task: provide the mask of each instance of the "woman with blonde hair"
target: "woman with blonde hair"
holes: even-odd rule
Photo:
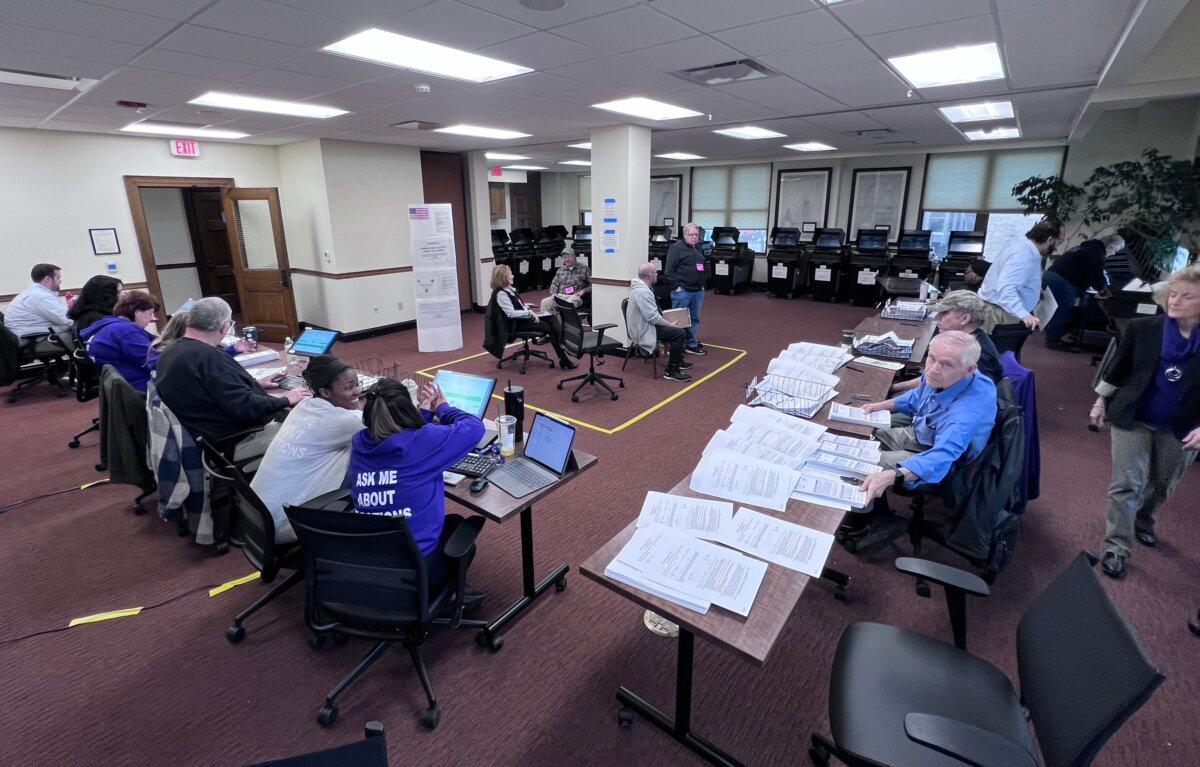
[[[1112,478],[1108,493],[1108,513],[1102,570],[1113,579],[1123,577],[1136,540],[1149,548],[1156,546],[1155,511],[1168,499],[1187,466],[1196,458],[1200,442],[1200,265],[1191,265],[1175,272],[1155,289],[1155,300],[1165,308],[1165,314],[1131,320],[1122,333],[1113,358],[1101,373],[1089,421],[1096,427],[1111,424]]]
[[[513,273],[508,265],[496,265],[493,270],[490,283],[492,291],[485,313],[485,335],[484,348],[498,358],[503,358],[503,350],[513,331],[536,331],[547,336],[558,358],[559,368],[572,369],[578,366],[567,358],[560,344],[561,326],[557,317],[549,316],[538,318],[530,305],[524,304],[513,284]]]

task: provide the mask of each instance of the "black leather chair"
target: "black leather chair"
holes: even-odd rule
[[[554,368],[555,364],[546,352],[533,348],[531,344],[543,338],[546,334],[540,331],[516,329],[516,322],[503,317],[507,332],[506,345],[517,341],[521,341],[521,347],[506,356],[501,357],[496,364],[497,369],[501,369],[504,363],[518,359],[522,362],[519,370],[520,374],[525,374],[530,359],[535,358],[545,361],[550,368]],[[485,323],[490,323],[491,319],[486,313],[492,311],[490,304],[485,313]],[[496,311],[501,311],[497,307]]]
[[[250,767],[388,767],[385,735],[383,725],[375,720],[365,724],[364,739],[345,745],[293,757],[279,759],[255,764]]]
[[[578,311],[574,305],[556,297],[555,302],[563,329],[562,347],[565,353],[580,360],[587,355],[589,362],[589,369],[587,373],[562,379],[556,386],[561,391],[565,383],[579,381],[571,396],[572,402],[579,402],[578,392],[585,386],[598,384],[608,392],[612,400],[618,400],[618,395],[605,381],[613,381],[624,389],[624,381],[620,377],[597,373],[595,369],[597,357],[622,351],[622,344],[613,340],[605,340],[604,335],[606,331],[616,327],[613,323],[602,324],[585,331]]]
[[[631,358],[640,358],[644,361],[649,360],[652,364],[654,378],[658,379],[657,365],[657,361],[660,355],[660,344],[656,342],[653,352],[648,354],[638,345],[631,341],[626,349],[626,353],[625,360],[622,366],[623,372]],[[629,335],[628,330],[628,326],[627,311],[629,300],[626,298],[621,300],[621,311],[623,320],[625,324],[627,337]]]
[[[87,402],[99,396],[99,371],[91,358],[87,355],[85,346],[79,336],[77,327],[73,325],[66,331],[57,331],[49,335],[48,340],[60,347],[69,358],[69,379],[78,402]],[[79,447],[81,438],[90,433],[100,431],[100,417],[94,417],[87,428],[76,434],[68,444],[68,448],[75,449]]]
[[[235,526],[239,534],[242,553],[259,572],[261,584],[271,584],[283,569],[292,571],[288,577],[237,615],[226,632],[226,637],[232,644],[240,643],[245,637],[244,621],[251,615],[303,580],[299,543],[277,544],[274,518],[257,494],[244,474],[228,457],[206,440],[198,436],[196,440],[202,451],[202,459],[207,473],[227,486],[231,491],[231,510],[236,517]]]
[[[314,632],[370,639],[376,642],[364,659],[328,694],[316,720],[323,726],[333,726],[337,717],[336,698],[396,641],[408,650],[427,697],[428,705],[421,720],[426,728],[437,728],[441,714],[418,648],[432,632],[443,629],[481,629],[486,622],[462,618],[467,572],[484,519],[476,516],[463,520],[442,547],[445,555],[458,564],[445,583],[429,584],[423,557],[404,518],[350,513],[349,491],[343,491],[337,500],[326,501],[322,507],[285,506],[285,511],[301,543],[306,581],[305,621]]]
[[[49,327],[46,334],[19,337],[3,325],[4,314],[0,311],[0,386],[15,384],[7,393],[8,403],[15,403],[23,391],[44,381],[56,387],[56,394],[62,398],[68,395],[67,387],[62,380],[69,370],[69,362],[66,353],[56,346],[52,352],[47,350],[47,342],[52,332]]]
[[[1014,324],[1012,325],[999,325],[994,328],[990,336],[1000,355],[1007,351],[1011,351],[1019,362],[1021,350],[1032,333],[1022,324]]]
[[[855,622],[843,632],[834,658],[829,691],[830,740],[814,732],[808,754],[815,764],[828,765],[831,756],[848,765],[935,767],[1038,767],[1038,752],[1045,767],[1083,767],[1090,764],[1109,737],[1148,700],[1166,676],[1149,661],[1137,635],[1119,613],[1093,572],[1097,558],[1084,551],[1047,587],[1022,616],[1015,634],[1020,695],[998,667],[966,651],[966,595],[987,596],[989,588],[977,576],[928,560],[900,558],[896,569],[944,586],[955,640],[953,645],[912,631],[879,623]],[[1030,733],[1027,717],[1032,723],[1037,745]]]

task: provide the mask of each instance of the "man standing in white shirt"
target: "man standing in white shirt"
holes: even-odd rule
[[[1022,324],[1029,333],[1038,328],[1039,322],[1032,313],[1041,298],[1042,284],[1042,259],[1051,253],[1065,238],[1064,226],[1045,218],[1037,223],[1020,239],[1013,242],[994,260],[977,293],[988,305],[982,328],[990,334],[997,325],[1011,325]]]
[[[18,337],[47,334],[51,328],[64,329],[71,325],[65,305],[59,300],[58,293],[62,280],[61,269],[54,264],[41,263],[34,266],[31,272],[32,284],[15,297],[4,314],[4,325]],[[61,347],[51,345],[44,351],[53,351]]]

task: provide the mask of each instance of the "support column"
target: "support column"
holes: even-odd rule
[[[467,191],[466,209],[471,253],[470,261],[472,272],[472,298],[475,305],[486,306],[490,297],[490,280],[494,262],[491,247],[491,227],[488,173],[489,163],[483,151],[473,151],[466,156]]]
[[[593,282],[592,314],[593,324],[614,323],[618,326],[610,335],[616,339],[624,338],[624,320],[620,312],[620,301],[628,296],[630,281],[636,277],[637,267],[648,259],[648,230],[651,153],[651,132],[649,128],[632,125],[621,125],[594,129],[591,133],[591,175],[592,245],[591,270]],[[606,232],[615,233],[615,247],[612,235],[606,236]]]

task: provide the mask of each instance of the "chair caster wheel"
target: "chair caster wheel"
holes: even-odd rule
[[[619,709],[617,718],[619,726],[625,729],[631,728],[634,718],[633,711],[625,707]]]
[[[814,746],[810,746],[808,750],[808,755],[813,764],[819,767],[828,767],[831,755],[825,749]]]
[[[222,556],[227,555],[230,549],[230,545],[228,541],[220,541],[215,544],[214,549],[215,555]]]
[[[572,394],[571,401],[575,403],[579,402],[579,400],[578,396]]]
[[[69,449],[75,449],[79,448],[81,443],[78,439],[72,439],[68,444]]]
[[[335,723],[337,719],[337,710],[336,706],[326,705],[319,712],[317,718],[318,723],[323,727],[332,727]]]
[[[246,631],[241,625],[235,625],[228,628],[225,635],[228,641],[232,644],[238,644],[244,639]]]
[[[326,634],[312,634],[308,636],[307,641],[309,648],[315,651],[319,651],[325,647],[327,640]]]
[[[623,381],[621,382],[619,382],[619,388],[625,388],[625,385]]]
[[[557,385],[558,390],[562,390],[563,388],[562,384],[561,383]]]
[[[836,601],[845,602],[848,600],[848,594],[845,587],[839,585],[834,589],[833,596]]]
[[[929,583],[925,581],[919,581],[916,585],[916,594],[924,598],[929,598],[931,595],[931,588]]]
[[[610,399],[614,401],[618,399],[618,394],[614,393],[613,393],[610,398]]]
[[[497,652],[502,648],[504,641],[503,635],[491,635],[485,630],[480,630],[476,635],[476,643],[479,647],[489,649],[492,653]]]
[[[423,713],[422,721],[423,726],[431,730],[436,729],[440,721],[440,710],[435,707],[429,708]]]
[[[556,580],[554,585],[557,592],[561,592],[565,590],[567,585],[566,577],[564,576]]]

